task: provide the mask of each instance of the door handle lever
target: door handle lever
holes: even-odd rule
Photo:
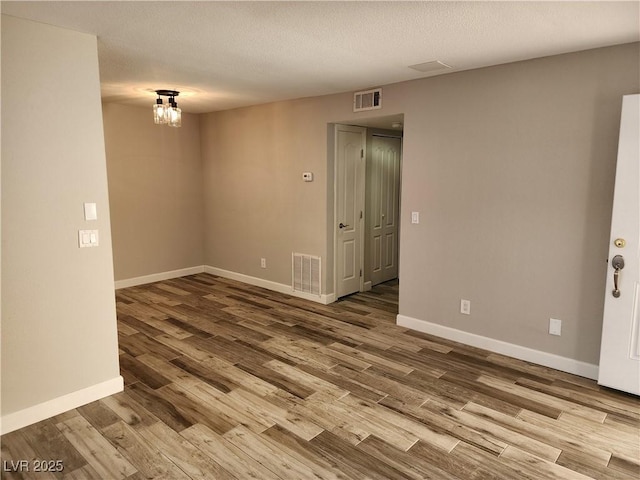
[[[343,224],[342,221],[339,225],[339,228],[342,229],[350,226],[346,224]]]
[[[620,290],[618,287],[620,271],[624,268],[625,264],[622,255],[615,255],[612,260],[612,266],[614,269],[614,291],[613,289],[612,294],[615,298],[619,298],[621,294]]]

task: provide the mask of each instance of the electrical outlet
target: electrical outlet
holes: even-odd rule
[[[561,336],[562,320],[551,318],[550,317],[549,324],[549,334],[559,336]]]
[[[470,300],[461,299],[460,304],[460,313],[463,314],[470,315],[470,304],[471,304]]]
[[[260,263],[261,268],[267,268],[266,264],[266,260],[265,258],[261,258]]]

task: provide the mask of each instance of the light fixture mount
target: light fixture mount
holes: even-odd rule
[[[171,90],[167,90],[162,89],[158,90],[155,90],[156,94],[159,96],[177,97],[178,96],[180,92],[179,91]]]
[[[180,91],[161,89],[154,91],[158,96],[156,103],[153,107],[154,119],[154,124],[167,125],[173,127],[181,127],[181,110],[174,99],[179,95]],[[161,97],[169,97],[165,106]]]

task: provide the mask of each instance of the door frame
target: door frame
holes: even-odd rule
[[[338,244],[337,221],[337,160],[337,128],[341,125],[365,128],[365,160],[368,147],[368,136],[374,134],[401,138],[401,153],[400,170],[398,182],[399,226],[398,235],[398,279],[401,273],[401,229],[400,224],[402,220],[402,180],[403,176],[404,124],[402,130],[397,130],[384,126],[378,126],[382,123],[391,127],[391,123],[398,120],[398,115],[367,118],[356,121],[350,120],[327,123],[327,188],[327,211],[326,226],[327,250],[326,289],[333,287],[333,292],[327,295],[327,304],[338,300],[337,285],[338,281],[337,266],[337,248]],[[364,242],[364,227],[361,236],[361,266],[363,270],[360,285],[360,292],[366,291],[366,276]],[[366,220],[366,205],[363,205],[363,227]],[[366,195],[366,161],[363,173],[365,182],[365,190],[364,195]],[[404,123],[403,116],[400,121]]]

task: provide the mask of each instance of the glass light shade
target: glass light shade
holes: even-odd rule
[[[154,120],[154,124],[167,124],[167,110],[169,107],[162,104],[163,103],[158,103],[153,106]]]
[[[167,110],[167,124],[172,127],[181,127],[181,109],[176,106],[170,106]]]

